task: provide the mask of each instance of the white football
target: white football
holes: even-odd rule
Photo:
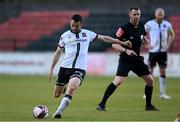
[[[38,105],[34,107],[33,110],[33,116],[38,119],[41,119],[49,117],[48,116],[48,108],[44,105]]]

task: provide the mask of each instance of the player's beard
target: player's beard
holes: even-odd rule
[[[75,29],[71,31],[74,33],[79,33],[81,31],[79,29]]]
[[[159,19],[156,19],[158,23],[161,23],[163,19],[161,18],[157,18]]]

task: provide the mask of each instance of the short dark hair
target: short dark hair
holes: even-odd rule
[[[76,22],[81,22],[82,24],[82,17],[78,14],[74,14],[71,19],[75,21]]]
[[[132,6],[134,7],[129,8],[129,11],[136,10],[141,10],[136,6]]]

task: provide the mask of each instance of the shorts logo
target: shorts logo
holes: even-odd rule
[[[84,76],[82,75],[84,74],[79,71],[75,71],[75,73],[79,75],[80,77]]]

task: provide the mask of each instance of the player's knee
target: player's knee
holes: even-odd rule
[[[119,82],[118,81],[116,85],[117,87],[121,85],[123,83],[120,81]]]
[[[75,91],[76,88],[74,86],[70,87],[70,90],[68,91],[72,92]]]
[[[73,95],[75,90],[76,90],[76,87],[74,86],[72,86],[67,89],[67,94],[72,95]]]
[[[147,84],[148,86],[152,86],[154,82],[154,79],[152,78],[148,80]]]
[[[59,98],[60,97],[60,93],[56,92],[55,91],[54,96],[55,98]]]
[[[116,86],[120,86],[123,82],[124,81],[124,77],[116,76],[113,82]]]
[[[122,84],[122,80],[119,80],[117,79],[113,81],[113,84],[118,87],[118,86]]]

